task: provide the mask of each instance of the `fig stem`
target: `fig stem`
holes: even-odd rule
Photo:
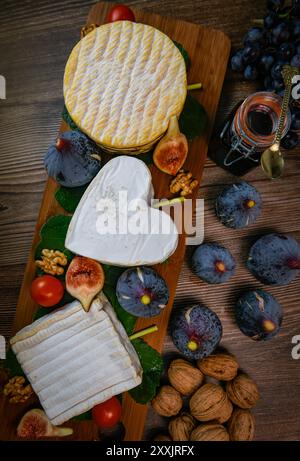
[[[187,86],[187,90],[192,90],[201,89],[202,87],[202,83],[194,83],[196,84],[191,84]]]
[[[144,336],[151,333],[158,331],[158,329],[157,325],[155,325],[150,327],[149,327],[139,331],[135,333],[130,336],[129,337],[130,340],[133,340]]]
[[[181,196],[168,200],[162,201],[155,203],[152,207],[157,209],[158,208],[171,205],[177,203],[182,203],[185,201],[185,197]]]

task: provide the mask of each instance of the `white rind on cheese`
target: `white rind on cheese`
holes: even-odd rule
[[[112,397],[137,386],[141,383],[142,371],[138,357],[122,325],[117,319],[115,314],[105,295],[101,293],[93,302],[89,312],[84,311],[80,303],[76,301],[38,320],[23,329],[11,339],[11,346],[47,415],[53,424],[58,425],[77,415],[86,412],[94,406]]]
[[[127,267],[145,265],[153,265],[164,261],[174,253],[178,244],[178,232],[175,224],[169,215],[163,211],[152,208],[149,203],[153,197],[153,188],[149,169],[142,161],[134,157],[120,156],[109,161],[100,171],[86,190],[72,218],[67,234],[65,244],[66,248],[79,255],[89,257],[107,264]],[[146,206],[141,211],[142,219],[149,228],[149,233],[134,234],[129,232],[125,234],[121,233],[112,234],[106,233],[100,234],[97,228],[97,220],[100,214],[97,210],[97,205],[100,199],[109,199],[117,203],[115,208],[118,212],[119,191],[126,192],[128,204],[139,198],[145,201]],[[121,213],[127,214],[128,223],[133,215],[138,215],[137,210],[129,210],[121,208]],[[162,229],[169,230],[163,234]]]
[[[170,38],[152,26],[128,21],[119,21],[100,26],[85,36],[73,49],[66,65],[64,79],[64,96],[66,106],[72,118],[79,128],[97,143],[108,148],[125,149],[148,145],[157,141],[167,129],[171,116],[180,115],[185,101],[187,89],[186,70],[183,57]]]

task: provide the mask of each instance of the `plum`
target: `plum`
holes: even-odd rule
[[[77,187],[82,186],[90,182],[96,175],[99,171],[101,166],[101,160],[99,147],[95,143],[82,133],[75,131],[68,131],[60,134],[55,143],[50,146],[45,157],[44,162],[48,175],[54,178],[60,185],[67,187]]]
[[[154,269],[143,266],[141,267],[127,269],[120,277],[117,282],[116,293],[119,303],[126,311],[135,316],[140,317],[150,317],[159,315],[162,309],[167,305],[169,298],[169,291],[165,281]]]
[[[246,292],[240,297],[236,305],[235,312],[236,321],[240,329],[245,335],[250,337],[254,340],[268,340],[274,337],[279,331],[282,321],[283,316],[281,307],[275,298],[270,294],[263,290],[260,289]]]
[[[192,267],[197,276],[207,282],[213,284],[217,284],[225,282],[234,274],[236,265],[234,258],[228,250],[219,244],[213,243],[203,243],[195,251],[192,258]]]
[[[222,334],[222,325],[218,316],[211,310],[200,305],[194,305],[194,306],[183,309],[171,320],[171,333],[174,344],[180,352],[190,359],[201,359],[211,354],[219,344]]]
[[[285,285],[293,281],[300,272],[300,246],[299,242],[290,236],[286,235],[272,233],[263,236],[257,240],[251,248],[247,262],[247,266],[254,276],[263,283],[271,285]]]
[[[215,206],[217,216],[221,222],[223,224],[227,227],[237,229],[243,228],[254,223],[257,219],[261,212],[262,202],[259,192],[251,185],[244,181],[239,183],[230,185],[225,187],[217,198]]]

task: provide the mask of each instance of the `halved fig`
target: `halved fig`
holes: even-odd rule
[[[67,436],[73,434],[73,429],[64,427],[57,427],[52,425],[52,424],[46,415],[45,412],[39,409],[32,409],[25,414],[22,418],[17,428],[17,435],[20,437],[33,439],[43,437],[62,437]]]
[[[90,258],[79,256],[73,257],[66,274],[66,289],[71,295],[80,301],[85,311],[88,312],[91,304],[96,295],[101,291],[104,285],[105,275],[104,277],[104,272],[100,263]]]
[[[156,166],[162,171],[168,174],[175,176],[184,164],[188,153],[188,143],[185,135],[180,132],[177,116],[172,116],[170,120],[167,132],[157,145],[154,151],[153,160]]]

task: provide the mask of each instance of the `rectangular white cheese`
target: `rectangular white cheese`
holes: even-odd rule
[[[93,302],[89,312],[85,312],[80,303],[76,301],[36,321],[19,332],[11,340],[12,348],[40,401],[47,415],[53,424],[59,425],[73,417],[87,411],[96,405],[112,397],[139,385],[142,380],[142,369],[137,355],[122,325],[118,320],[112,307],[102,292]]]

